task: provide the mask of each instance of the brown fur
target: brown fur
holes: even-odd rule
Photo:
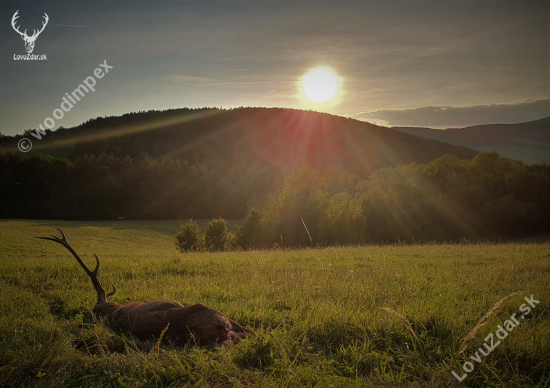
[[[244,329],[235,322],[220,312],[201,304],[197,304],[186,307],[176,302],[167,300],[155,301],[137,301],[122,305],[108,301],[107,298],[116,292],[116,287],[111,293],[106,294],[97,277],[97,273],[99,266],[99,259],[95,254],[96,262],[96,267],[93,272],[89,270],[68,243],[64,233],[58,228],[62,235],[62,239],[54,236],[39,238],[56,242],[66,247],[73,255],[89,276],[96,290],[98,299],[93,311],[97,316],[104,317],[110,325],[131,333],[142,339],[147,339],[152,337],[159,338],[164,329],[167,328],[163,338],[182,344],[192,341],[200,345],[213,344],[218,344],[226,341],[235,342],[246,336]]]

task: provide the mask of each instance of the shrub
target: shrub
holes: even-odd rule
[[[226,250],[234,250],[239,249],[240,246],[238,242],[238,237],[236,233],[228,232],[227,231],[227,235],[225,247]]]
[[[230,237],[229,233],[227,229],[227,220],[220,218],[214,219],[207,224],[205,231],[205,245],[208,250],[225,250],[227,245],[230,241]]]
[[[195,221],[191,219],[180,225],[180,226],[175,237],[176,240],[175,243],[178,249],[182,252],[187,251],[191,251],[200,250],[204,245],[204,236],[199,226]]]
[[[264,242],[264,235],[265,233],[264,228],[261,222],[262,216],[261,212],[255,208],[250,208],[239,226],[235,234],[235,245],[243,249],[247,249],[259,246]]]

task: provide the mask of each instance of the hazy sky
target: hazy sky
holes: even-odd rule
[[[96,91],[87,95],[54,125],[69,127],[95,117],[144,110],[189,107],[217,107],[262,106],[319,110],[387,125],[454,127],[485,123],[528,121],[550,116],[549,91],[549,1],[474,0],[325,2],[311,1],[115,1],[12,2],[3,0],[0,4],[0,131],[6,135],[37,127],[58,108],[65,93],[71,92],[105,60],[112,68],[95,86]],[[336,101],[322,105],[309,104],[302,96],[299,81],[303,74],[319,66],[332,68],[342,80],[340,94]],[[18,9],[20,31],[40,28],[44,11],[49,15],[49,23],[37,39],[33,54],[46,54],[47,61],[14,60],[14,55],[26,54],[23,39],[11,28],[11,18]]]

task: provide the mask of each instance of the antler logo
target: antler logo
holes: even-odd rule
[[[27,53],[31,54],[34,48],[36,39],[44,29],[48,23],[49,19],[48,15],[45,12],[44,20],[42,27],[39,31],[34,29],[33,35],[29,37],[26,33],[27,30],[21,33],[16,25],[16,19],[19,18],[18,11],[16,11],[12,18],[11,24],[14,30],[20,34],[25,43],[25,46]]]

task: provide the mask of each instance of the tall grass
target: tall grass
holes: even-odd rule
[[[549,274],[550,246],[549,242],[463,245],[400,245],[209,253],[178,253],[173,247],[173,231],[161,222],[104,223],[54,222],[64,230],[71,245],[91,266],[94,252],[101,258],[99,277],[103,284],[116,284],[118,291],[112,301],[171,299],[186,305],[202,303],[221,311],[256,334],[238,345],[209,348],[178,347],[166,342],[140,341],[128,334],[115,331],[101,321],[94,323],[90,312],[96,300],[88,278],[69,253],[58,245],[32,238],[54,233],[53,222],[0,221],[0,386],[147,386],[412,386],[419,387],[546,386],[550,375]],[[520,289],[542,302],[461,385],[450,373],[460,369],[468,352],[459,355],[465,337],[497,302]],[[519,308],[520,296],[500,304],[467,343],[474,346]]]

